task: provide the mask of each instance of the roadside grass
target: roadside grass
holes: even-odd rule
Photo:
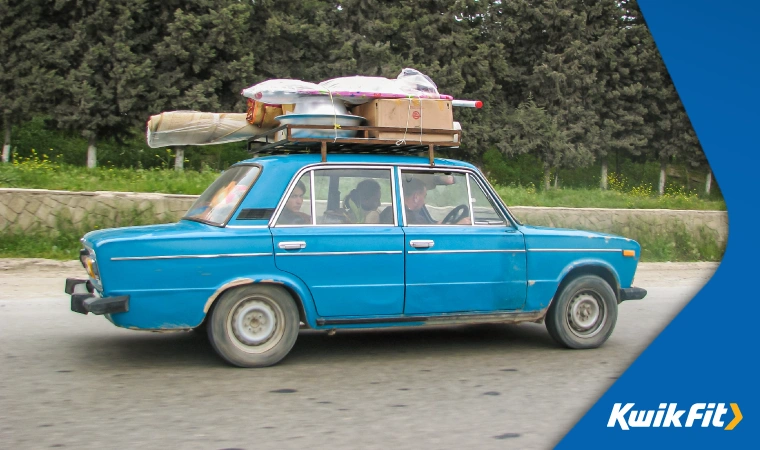
[[[133,169],[103,168],[89,169],[52,160],[33,151],[30,157],[15,157],[12,164],[0,164],[0,187],[13,188],[45,189],[71,191],[116,191],[198,195],[220,175],[218,171],[210,170],[178,172],[170,169]],[[725,201],[704,199],[679,187],[669,187],[664,196],[657,196],[650,185],[631,187],[628,182],[611,180],[611,190],[603,191],[598,189],[564,188],[539,191],[531,184],[522,187],[504,186],[495,186],[498,194],[510,206],[581,207],[641,209],[726,210]]]
[[[719,245],[714,232],[704,227],[700,228],[696,234],[690,233],[683,224],[676,224],[667,230],[654,230],[645,233],[636,231],[624,233],[620,230],[615,230],[612,234],[618,234],[636,240],[641,246],[641,262],[685,262],[700,261],[719,262],[722,258],[725,251],[725,245]]]
[[[666,228],[645,230],[622,226],[615,226],[611,229],[596,229],[592,227],[582,228],[586,230],[612,234],[626,237],[639,243],[641,247],[640,262],[692,262],[696,261],[719,262],[722,258],[725,251],[725,243],[719,243],[716,232],[706,227],[702,226],[695,231],[690,231],[685,224],[679,221],[675,221]],[[526,225],[541,226],[552,226],[548,223],[540,223],[540,221],[529,221]]]
[[[708,210],[726,210],[725,202],[717,200],[708,200],[700,198],[696,195],[687,193],[682,190],[669,190],[661,197],[646,191],[634,191],[623,192],[616,190],[603,191],[599,189],[554,189],[547,191],[538,191],[532,187],[514,187],[494,186],[497,192],[508,206],[574,207],[579,208],[586,207],[603,208],[638,209]]]
[[[0,164],[0,187],[13,188],[43,189],[73,191],[111,191],[134,192],[154,192],[174,194],[187,194],[198,195],[219,176],[219,172],[211,170],[197,171],[190,170],[179,172],[168,169],[139,169],[105,168],[88,169],[84,167],[70,165],[51,160],[45,155],[34,155],[27,158],[15,158],[12,164]]]

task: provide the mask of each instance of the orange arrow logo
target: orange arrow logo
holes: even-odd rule
[[[731,403],[730,405],[733,412],[735,416],[733,420],[725,427],[725,430],[733,430],[738,423],[743,419],[743,417],[737,403]]]

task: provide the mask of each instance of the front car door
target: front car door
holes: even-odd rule
[[[385,209],[396,211],[391,168],[379,166],[321,166],[309,170],[292,183],[276,213],[272,230],[276,267],[299,277],[311,291],[318,314],[323,317],[357,317],[402,315],[404,300],[404,237],[394,213],[381,220],[379,212]]]
[[[399,182],[405,234],[404,251],[406,258],[406,289],[404,314],[411,315],[470,312],[474,313],[517,310],[523,307],[526,297],[526,254],[523,236],[497,206],[485,182],[471,171],[455,169],[443,170],[401,169]]]

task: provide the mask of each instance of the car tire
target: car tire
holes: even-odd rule
[[[548,332],[556,342],[568,348],[579,349],[595,348],[601,346],[610,336],[614,328],[617,318],[617,301],[615,293],[608,283],[600,277],[592,275],[584,275],[573,279],[563,286],[554,299],[548,310],[545,322]]]
[[[300,320],[298,310],[292,297],[283,289],[277,286],[259,285],[252,285],[236,288],[224,293],[214,306],[207,326],[209,341],[220,356],[233,365],[247,368],[273,366],[287,355],[295,343],[298,335]]]

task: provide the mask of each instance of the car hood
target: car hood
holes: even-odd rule
[[[637,256],[641,247],[635,240],[611,234],[581,230],[533,226],[522,226],[521,230],[525,236],[526,244],[527,249],[623,249],[625,250],[629,249],[636,250]]]
[[[183,220],[177,223],[116,228],[91,231],[82,238],[83,243],[90,248],[97,250],[99,246],[110,243],[140,240],[150,240],[158,238],[165,239],[175,237],[189,237],[192,235],[201,233],[205,234],[219,228],[196,222]]]

